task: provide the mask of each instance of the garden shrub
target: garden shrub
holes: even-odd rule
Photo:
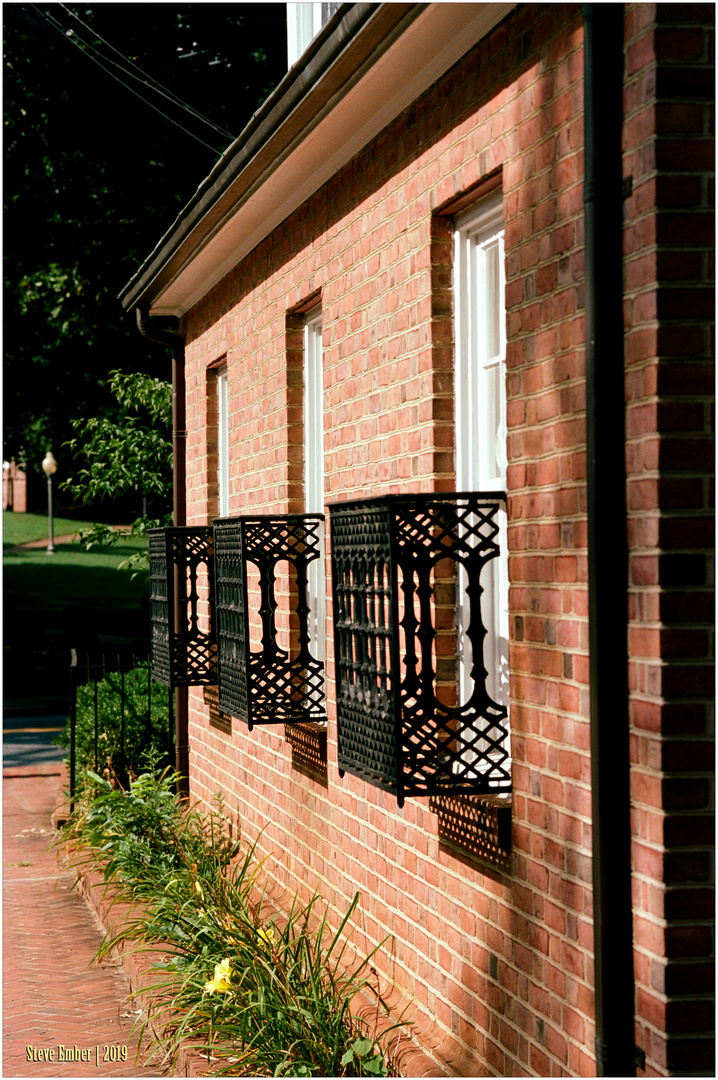
[[[143,1035],[158,1017],[163,1027],[154,1037],[166,1061],[175,1062],[181,1046],[205,1054],[214,1074],[249,1076],[387,1076],[391,1070],[387,1045],[397,1024],[378,1037],[375,1026],[351,1013],[351,1002],[362,989],[374,994],[377,1015],[389,1013],[376,986],[370,955],[358,964],[347,965],[347,927],[359,901],[357,893],[336,931],[330,929],[323,901],[316,894],[305,906],[295,901],[287,915],[270,910],[256,883],[262,864],[256,860],[254,846],[244,843],[219,802],[211,813],[203,813],[174,796],[175,774],[150,768],[123,793],[96,774],[89,774],[95,792],[85,791],[82,802],[71,817],[64,835],[76,865],[104,870],[105,880],[113,884],[116,898],[141,901],[119,935],[102,943],[101,957],[122,943],[157,951],[157,982],[149,988],[150,1004]]]
[[[151,679],[148,666],[138,665],[128,670],[109,672],[97,684],[93,681],[78,686],[76,692],[76,768],[79,775],[89,768],[101,772],[111,782],[116,779],[123,788],[127,788],[130,778],[138,773],[148,753],[166,759],[171,743],[168,688]],[[71,735],[69,719],[65,729],[55,741],[69,751]],[[95,743],[95,684],[97,688],[97,749]]]

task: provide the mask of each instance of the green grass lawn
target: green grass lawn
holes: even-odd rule
[[[7,699],[63,693],[68,679],[70,650],[97,652],[106,646],[102,643],[117,638],[147,638],[149,634],[148,581],[146,572],[132,579],[131,573],[117,569],[120,563],[132,554],[146,549],[147,540],[123,542],[109,549],[96,547],[85,551],[78,542],[57,544],[55,554],[48,554],[45,547],[9,550],[5,547],[3,557],[4,625],[4,686]],[[20,542],[26,542],[34,533],[28,521],[23,527]],[[68,534],[79,523],[69,521]],[[39,516],[44,528],[47,520]],[[15,532],[12,547],[19,536]],[[63,535],[58,526],[56,536]],[[16,515],[27,519],[32,515]]]
[[[36,614],[73,610],[94,612],[121,610],[136,609],[148,592],[147,575],[140,575],[133,581],[130,574],[119,570],[120,563],[132,554],[146,549],[146,541],[120,543],[109,549],[93,547],[90,551],[83,550],[79,543],[57,544],[55,554],[49,555],[44,547],[6,552],[3,557],[4,577],[4,593],[6,612],[30,611]]]
[[[49,538],[48,514],[18,513],[10,511],[3,511],[3,549],[35,541]],[[65,535],[73,534],[81,529],[88,529],[89,522],[59,517],[54,519],[53,524],[54,537],[59,537]]]

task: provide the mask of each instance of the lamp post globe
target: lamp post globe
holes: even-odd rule
[[[42,462],[42,467],[43,471],[47,477],[48,493],[48,513],[49,541],[47,549],[47,554],[54,554],[56,550],[54,545],[53,524],[52,481],[52,477],[57,469],[57,463],[51,451],[48,450],[45,457]]]

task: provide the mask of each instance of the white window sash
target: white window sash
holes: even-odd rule
[[[324,513],[324,421],[322,343],[322,313],[308,316],[304,328],[304,497],[305,513]],[[322,554],[320,558],[312,561],[308,566],[309,646],[313,656],[320,661],[325,662],[326,594],[324,563],[324,529],[319,532]]]
[[[506,330],[502,192],[498,192],[455,218],[454,286],[456,358],[455,379],[456,486],[458,491],[506,491]],[[500,510],[500,555],[487,564],[482,573],[482,620],[488,632],[484,642],[484,662],[487,672],[487,692],[497,704],[509,707],[508,630],[508,554],[506,540],[506,512]],[[471,644],[466,635],[469,608],[466,573],[461,567],[458,577],[458,618],[459,702],[466,703],[473,689]]]
[[[505,361],[506,350],[505,283],[502,206],[500,196],[487,198],[478,212],[475,208],[456,217],[455,225],[456,412],[456,454],[457,488],[461,490],[504,490],[506,481],[506,438]]]
[[[287,16],[287,37],[288,67],[292,67],[304,52],[323,25],[322,2],[290,2],[286,4]]]
[[[224,367],[217,372],[217,442],[218,464],[217,470],[218,490],[218,517],[226,517],[229,513],[229,411],[228,370]]]

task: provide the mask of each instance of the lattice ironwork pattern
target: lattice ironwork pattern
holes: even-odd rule
[[[169,599],[168,567],[166,541],[163,529],[154,529],[149,531],[150,609],[151,631],[151,659],[153,675],[155,679],[165,685],[171,685],[171,648],[170,641],[171,609]]]
[[[170,686],[212,685],[217,682],[216,647],[213,626],[214,557],[213,550],[213,529],[209,526],[199,527],[176,527],[149,530],[151,646],[154,679]],[[200,567],[204,567],[209,594],[209,630],[200,630],[198,582]]]
[[[323,556],[323,515],[257,515],[215,521],[215,561],[218,646],[219,708],[248,723],[250,729],[255,724],[293,723],[325,720],[324,665],[311,654],[308,616],[307,575],[309,563]],[[294,647],[288,650],[280,646],[277,636],[277,612],[276,583],[277,564],[285,561],[294,565],[296,586],[287,603],[288,625],[295,625]],[[250,648],[250,618],[247,570],[247,563],[255,564],[259,574],[260,606],[255,614],[261,622],[261,648],[253,652]]]
[[[504,493],[432,493],[353,501],[331,506],[331,543],[337,683],[338,759],[340,773],[350,772],[397,795],[400,805],[406,796],[445,793],[492,794],[511,791],[507,708],[490,698],[483,659],[486,630],[481,617],[482,568],[499,554],[499,512],[506,506]],[[459,703],[457,610],[460,572],[467,583],[463,624],[473,655],[468,700]]]

